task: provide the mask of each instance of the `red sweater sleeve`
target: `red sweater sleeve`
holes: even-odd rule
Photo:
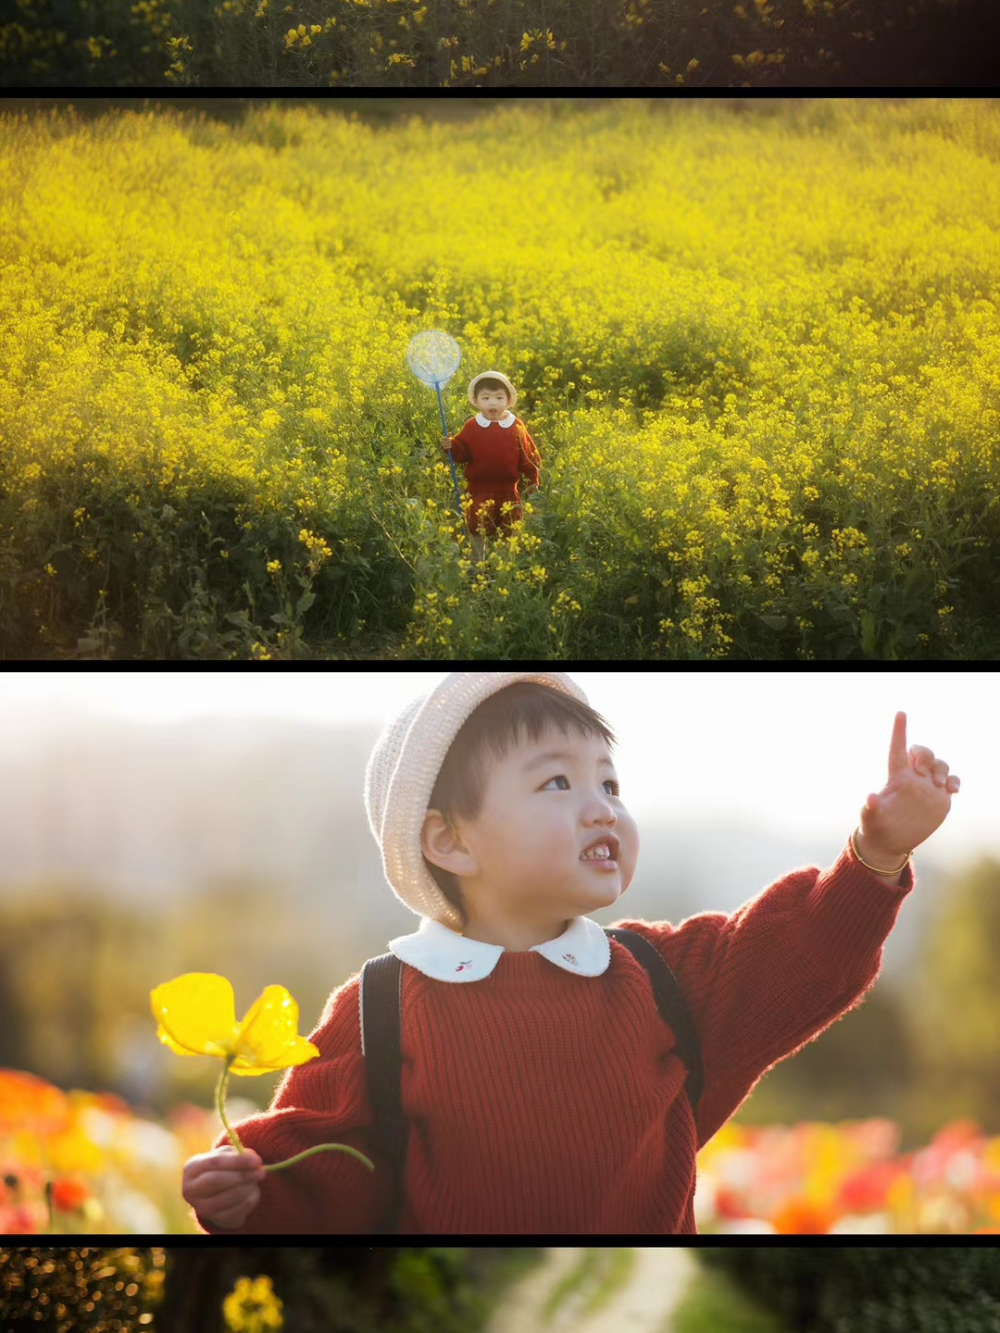
[[[376,1166],[375,1174],[345,1153],[322,1153],[283,1171],[266,1176],[260,1204],[241,1229],[226,1230],[196,1216],[201,1229],[213,1235],[245,1235],[295,1233],[364,1234],[378,1230],[389,1203],[390,1173],[368,1147],[368,1131],[372,1121],[367,1095],[364,1060],[360,1042],[360,977],[353,978],[331,996],[317,1029],[309,1038],[321,1051],[320,1057],[287,1072],[268,1111],[252,1116],[237,1126],[241,1143],[259,1153],[265,1164],[284,1160],[320,1143],[343,1143],[368,1155]],[[229,1140],[223,1132],[214,1146],[223,1147]]]
[[[541,460],[536,445],[524,424],[520,422],[521,442],[520,473],[535,486],[539,486]]]
[[[466,464],[471,462],[472,457],[466,437],[466,429],[469,424],[468,421],[457,436],[452,439],[452,457],[455,463]]]
[[[690,1006],[702,1046],[704,1091],[695,1117],[699,1150],[732,1115],[765,1073],[796,1052],[865,998],[880,972],[883,944],[893,926],[901,903],[915,884],[909,867],[898,887],[890,886],[860,865],[849,846],[830,870],[800,869],[781,879],[729,917],[719,913],[700,913],[676,927],[665,923],[621,922],[654,943],[671,968]]]

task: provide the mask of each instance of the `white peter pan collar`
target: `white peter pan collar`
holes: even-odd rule
[[[465,938],[432,919],[423,918],[418,932],[392,940],[388,948],[398,958],[433,980],[458,983],[479,981],[491,975],[504,951],[503,947]],[[559,938],[531,948],[565,971],[581,976],[594,977],[605,974],[610,964],[610,941],[601,927],[587,917],[578,917]]]
[[[498,422],[494,423],[477,411],[476,420],[478,424],[484,427],[488,427],[492,424],[498,424],[504,428],[508,428],[515,423],[516,417],[508,410],[508,419],[502,419]]]

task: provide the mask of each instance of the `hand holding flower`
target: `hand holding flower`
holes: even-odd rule
[[[255,1076],[304,1064],[320,1055],[318,1048],[298,1035],[299,1007],[285,988],[269,985],[252,1006],[241,1023],[236,1021],[234,992],[228,979],[212,974],[188,974],[156,988],[151,995],[153,1013],[158,1023],[158,1038],[178,1055],[212,1055],[226,1062],[217,1087],[217,1107],[233,1148],[241,1155],[246,1151],[226,1118],[224,1101],[229,1075]],[[367,1157],[346,1145],[325,1144],[313,1147],[283,1162],[262,1166],[263,1173],[285,1169],[322,1151],[341,1151],[354,1157],[371,1170],[375,1168]]]

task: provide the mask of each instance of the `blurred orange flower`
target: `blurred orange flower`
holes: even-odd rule
[[[774,1216],[773,1223],[777,1234],[828,1234],[837,1219],[837,1213],[835,1209],[816,1204],[803,1199],[796,1199],[780,1208]]]
[[[90,1197],[90,1190],[78,1179],[63,1177],[55,1182],[53,1188],[53,1206],[61,1212],[71,1212],[81,1209]]]
[[[71,1112],[70,1103],[65,1093],[31,1074],[0,1068],[0,1133],[13,1133],[27,1131],[42,1135],[61,1131],[68,1125]]]

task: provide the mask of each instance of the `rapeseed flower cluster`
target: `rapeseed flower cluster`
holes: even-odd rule
[[[435,10],[416,0],[270,0],[88,0],[88,4],[64,5],[51,0],[16,0],[0,18],[0,81],[6,86],[143,87],[379,87],[646,87],[664,83],[730,87],[818,86],[834,74],[845,86],[865,81],[850,78],[852,64],[881,41],[889,64],[898,65],[908,32],[944,15],[962,24],[969,0],[869,0],[745,0],[744,4],[678,5],[669,0],[539,0],[456,0]],[[519,50],[524,34],[558,32],[557,43]],[[462,55],[450,57],[451,43]]]
[[[586,111],[508,106],[485,120],[430,129],[417,119],[384,130],[309,110],[258,108],[238,127],[126,112],[87,126],[71,115],[0,118],[0,149],[8,184],[0,229],[0,531],[0,651],[6,656],[270,659],[367,653],[369,636],[400,657],[490,660],[601,658],[832,660],[987,658],[1000,652],[994,609],[1000,520],[998,259],[1000,118],[992,102],[942,100],[901,104],[823,100],[747,121],[712,105],[610,102]],[[542,487],[509,540],[491,542],[481,565],[455,512],[434,397],[409,376],[403,354],[414,331],[442,326],[461,341],[465,367],[505,366],[543,458]],[[510,161],[508,186],[526,206],[490,216],[463,202],[489,195],[489,160]],[[458,380],[445,397],[454,431],[467,410]]]

